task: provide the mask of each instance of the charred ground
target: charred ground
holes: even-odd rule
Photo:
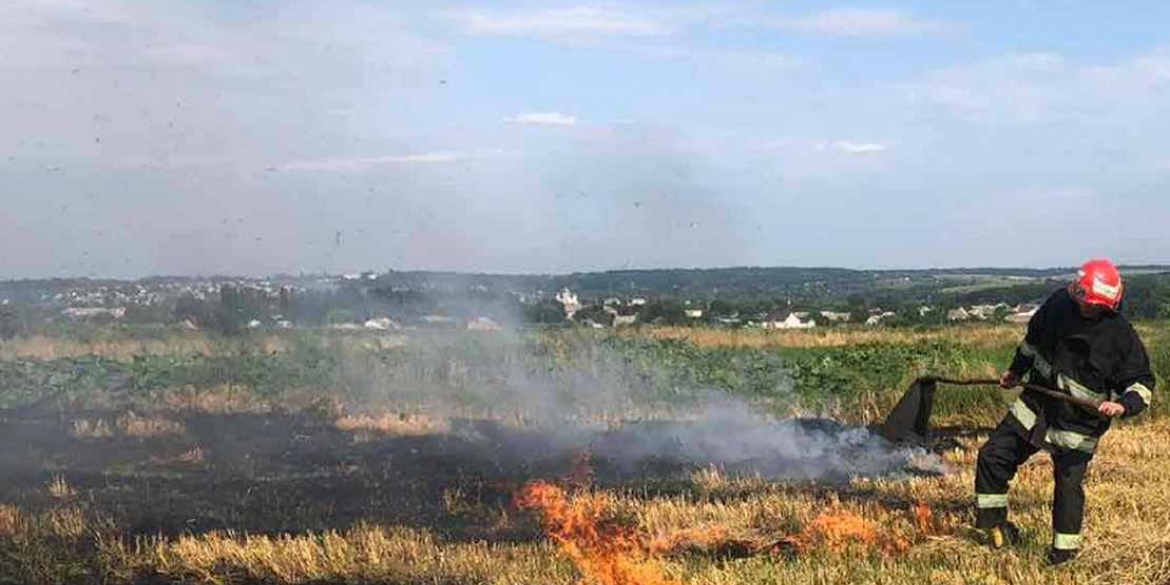
[[[548,426],[484,420],[453,420],[443,432],[403,435],[346,430],[315,412],[281,413],[133,413],[113,411],[36,412],[0,413],[0,438],[6,447],[0,460],[5,472],[0,480],[0,500],[32,513],[48,511],[61,503],[47,488],[57,479],[66,482],[86,509],[111,521],[127,536],[172,536],[226,530],[271,535],[345,529],[361,521],[429,529],[445,540],[509,541],[537,536],[530,527],[494,522],[484,512],[507,515],[517,487],[537,479],[572,479],[587,464],[589,482],[597,487],[638,491],[649,497],[667,497],[693,490],[692,474],[715,466],[728,475],[773,477],[791,483],[814,481],[843,488],[856,475],[928,475],[939,473],[869,435],[836,453],[848,461],[828,470],[818,459],[751,456],[725,463],[694,454],[686,443],[696,441],[694,422],[647,421],[609,425]],[[795,422],[801,433],[829,437],[857,431],[822,418]],[[157,428],[126,434],[127,416]],[[476,514],[460,514],[460,508],[475,509]],[[879,468],[872,458],[882,456]]]

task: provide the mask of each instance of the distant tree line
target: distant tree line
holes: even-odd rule
[[[620,271],[590,275],[590,285],[608,292],[580,296],[585,303],[570,322],[562,306],[552,298],[553,288],[542,289],[542,294],[521,294],[487,286],[504,286],[510,278],[524,278],[527,285],[546,286],[585,276],[551,277],[483,277],[447,274],[438,285],[415,273],[412,289],[390,278],[364,279],[331,287],[303,289],[283,288],[271,293],[257,287],[224,284],[216,295],[205,298],[186,293],[165,303],[129,305],[119,324],[154,325],[188,321],[202,328],[233,335],[246,331],[253,320],[269,327],[283,322],[308,327],[353,323],[385,317],[404,325],[419,324],[424,316],[444,316],[454,323],[485,316],[504,325],[564,325],[591,322],[610,326],[614,312],[637,315],[638,325],[697,325],[736,326],[770,317],[782,318],[790,312],[809,312],[820,326],[834,326],[819,311],[850,313],[849,324],[862,323],[873,313],[892,311],[897,316],[882,320],[884,326],[916,326],[945,324],[947,310],[974,305],[1004,303],[1010,306],[1040,302],[1065,283],[1063,279],[1028,281],[967,290],[948,279],[924,279],[892,273],[830,269],[729,269],[693,271]],[[55,323],[67,325],[61,304],[45,300],[53,290],[77,283],[70,281],[46,281],[40,290],[33,281],[0,283],[0,295],[10,301],[0,306],[0,339],[36,333]],[[1170,319],[1170,273],[1127,276],[1123,312],[1134,320]],[[712,289],[702,294],[676,289],[634,294],[616,293],[622,282],[670,286],[692,275]],[[611,296],[624,301],[608,311],[602,303]],[[776,287],[788,286],[784,291],[770,290],[761,283],[771,278]],[[850,293],[826,292],[847,282]],[[702,309],[701,318],[688,317],[687,309]],[[634,307],[628,301],[641,296],[646,302]],[[800,282],[805,277],[820,280]]]

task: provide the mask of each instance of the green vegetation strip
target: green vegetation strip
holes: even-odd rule
[[[803,412],[828,415],[851,422],[873,422],[894,403],[914,377],[928,373],[976,377],[992,376],[1010,362],[1014,345],[992,346],[964,342],[961,329],[952,339],[870,343],[851,346],[792,348],[700,347],[685,341],[626,338],[570,330],[541,332],[514,336],[497,335],[420,337],[390,348],[301,335],[291,339],[282,351],[267,351],[239,343],[231,353],[175,355],[139,355],[127,361],[88,357],[47,360],[19,359],[0,362],[0,408],[19,408],[52,397],[96,406],[112,396],[149,403],[170,392],[228,388],[249,393],[259,399],[276,400],[289,392],[316,392],[392,405],[395,400],[441,397],[471,407],[490,406],[496,396],[509,396],[518,386],[531,386],[537,392],[563,392],[568,403],[588,403],[589,394],[604,386],[618,386],[634,403],[680,405],[720,392],[742,397],[780,413]],[[1011,395],[989,387],[947,388],[939,394],[936,408],[939,424],[986,424],[999,417]],[[1160,384],[1170,378],[1170,329],[1160,324],[1144,328]],[[1156,400],[1156,412],[1166,412],[1165,400]]]

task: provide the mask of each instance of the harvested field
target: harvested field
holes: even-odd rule
[[[979,339],[802,349],[706,348],[674,341],[620,340],[615,344],[555,336],[538,344],[536,354],[562,365],[550,371],[514,360],[537,374],[505,378],[505,383],[546,387],[568,384],[578,393],[605,381],[690,405],[690,414],[625,395],[594,417],[575,414],[559,420],[513,414],[474,415],[477,404],[444,411],[412,401],[387,409],[397,394],[364,380],[365,399],[296,387],[282,393],[267,390],[285,380],[348,380],[331,373],[281,373],[304,359],[304,349],[274,356],[187,357],[121,361],[8,361],[9,383],[20,390],[18,405],[0,413],[0,582],[21,583],[644,583],[1163,583],[1170,579],[1170,454],[1168,421],[1157,409],[1142,422],[1122,424],[1105,439],[1087,484],[1089,507],[1086,553],[1073,566],[1051,571],[1041,563],[1047,544],[1052,465],[1042,456],[1023,467],[1012,494],[1013,515],[1025,530],[1020,549],[989,552],[969,527],[973,462],[982,433],[1002,413],[1001,396],[954,395],[939,403],[940,438],[925,449],[894,449],[867,434],[857,413],[895,399],[908,364],[960,372],[979,371],[1006,355],[1010,347],[983,348]],[[351,377],[354,363],[386,370],[377,383],[422,382],[442,396],[458,396],[469,384],[497,384],[493,366],[516,357],[478,344],[458,347],[482,358],[412,348],[374,348],[333,365]],[[781,401],[785,387],[797,398],[841,390],[829,411]],[[220,370],[241,364],[263,373],[225,386]],[[396,371],[409,349],[430,359],[416,373]],[[1159,372],[1165,373],[1162,337],[1156,331],[1152,344]],[[778,421],[748,407],[747,397],[764,406]],[[43,398],[37,392],[39,380],[54,384]],[[678,391],[700,382],[705,394]],[[624,418],[613,405],[632,406]]]
[[[76,438],[59,416],[6,418],[0,426],[7,446],[0,492],[0,530],[7,534],[0,573],[18,579],[59,580],[70,574],[85,582],[145,583],[197,581],[247,583],[387,580],[393,582],[571,583],[605,563],[580,557],[597,551],[624,556],[606,562],[652,568],[664,583],[809,582],[968,582],[963,575],[984,574],[983,582],[1165,582],[1170,542],[1162,528],[1170,517],[1170,450],[1162,439],[1170,429],[1164,422],[1119,429],[1105,445],[1088,485],[1091,510],[1087,561],[1053,572],[1039,565],[1046,541],[1051,465],[1040,457],[1023,469],[1013,496],[1013,509],[1025,528],[1026,542],[1020,552],[989,553],[968,529],[971,474],[977,437],[962,435],[936,445],[951,472],[916,469],[910,462],[871,476],[769,480],[760,461],[744,461],[738,468],[671,457],[621,458],[621,445],[631,431],[600,430],[587,441],[592,450],[558,449],[540,432],[484,421],[452,421],[449,432],[364,438],[306,415],[187,415],[183,434]],[[557,486],[544,505],[579,506],[604,535],[618,529],[624,543],[617,547],[573,544],[578,532],[546,540],[550,524],[531,497],[526,506],[516,498],[532,485]],[[640,583],[609,576],[592,582]],[[812,431],[824,430],[827,423],[809,422]]]
[[[745,450],[739,458],[716,450],[710,434],[714,429],[696,423],[641,422],[617,426],[520,427],[488,420],[453,420],[432,428],[379,429],[371,436],[366,427],[332,424],[311,414],[224,414],[184,413],[167,417],[88,412],[72,419],[60,415],[5,417],[0,423],[0,436],[8,447],[0,460],[5,470],[0,499],[31,513],[78,495],[129,535],[204,533],[224,529],[256,534],[300,533],[348,526],[361,521],[429,529],[450,539],[515,538],[514,530],[497,531],[449,512],[473,499],[476,509],[506,509],[513,492],[522,482],[544,478],[570,477],[586,456],[590,484],[628,490],[651,487],[668,491],[691,481],[692,474],[722,464],[721,473],[847,483],[852,475],[928,475],[938,473],[928,454],[917,450],[894,450],[862,430],[853,431],[825,420],[778,425],[775,432],[811,446],[815,443],[823,452],[765,451],[746,441],[737,445]],[[70,420],[164,420],[166,432],[121,432],[78,434]]]

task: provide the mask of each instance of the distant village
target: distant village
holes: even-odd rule
[[[838,311],[773,311],[748,315],[733,313],[729,315],[707,315],[705,309],[686,300],[684,313],[688,320],[698,323],[708,323],[730,327],[743,327],[770,330],[795,330],[855,323],[860,323],[866,326],[880,326],[897,317],[899,313],[878,308],[868,310],[863,319],[854,320],[854,313]],[[1039,308],[1039,304],[980,304],[946,310],[946,321],[953,323],[972,321],[1001,321],[1015,323],[1027,323]],[[612,317],[608,323],[590,318],[580,320],[583,325],[596,328],[629,326],[638,323],[638,308],[646,305],[649,301],[641,296],[628,299],[609,297],[602,302],[603,312]],[[572,320],[584,307],[576,294],[567,288],[557,293],[556,299],[564,308],[566,319]],[[921,306],[916,309],[919,317],[923,317],[938,310],[929,306]]]
[[[777,330],[805,330],[819,327],[856,326],[878,327],[911,321],[942,323],[985,322],[1026,323],[1038,308],[1035,304],[1008,304],[1003,302],[947,308],[924,305],[909,309],[889,310],[876,307],[858,311],[776,308],[766,311],[712,310],[712,301],[671,298],[666,311],[666,301],[646,295],[617,295],[585,300],[568,287],[555,291],[501,291],[494,293],[484,285],[471,285],[465,290],[434,290],[434,286],[397,285],[379,288],[379,275],[371,272],[332,276],[247,279],[153,279],[134,282],[99,282],[79,281],[40,291],[23,290],[16,298],[8,298],[0,287],[0,310],[18,304],[35,307],[44,318],[76,322],[147,322],[189,329],[208,328],[217,306],[222,316],[224,303],[237,303],[230,313],[240,315],[239,329],[289,329],[305,327],[381,331],[420,329],[461,329],[491,331],[530,323],[573,324],[596,329],[665,324]],[[313,299],[323,307],[313,319],[296,309],[302,299]],[[416,300],[442,296],[444,303],[394,304],[395,299],[410,297]],[[458,302],[462,294],[477,302]],[[533,307],[542,309],[537,317],[531,317]]]

